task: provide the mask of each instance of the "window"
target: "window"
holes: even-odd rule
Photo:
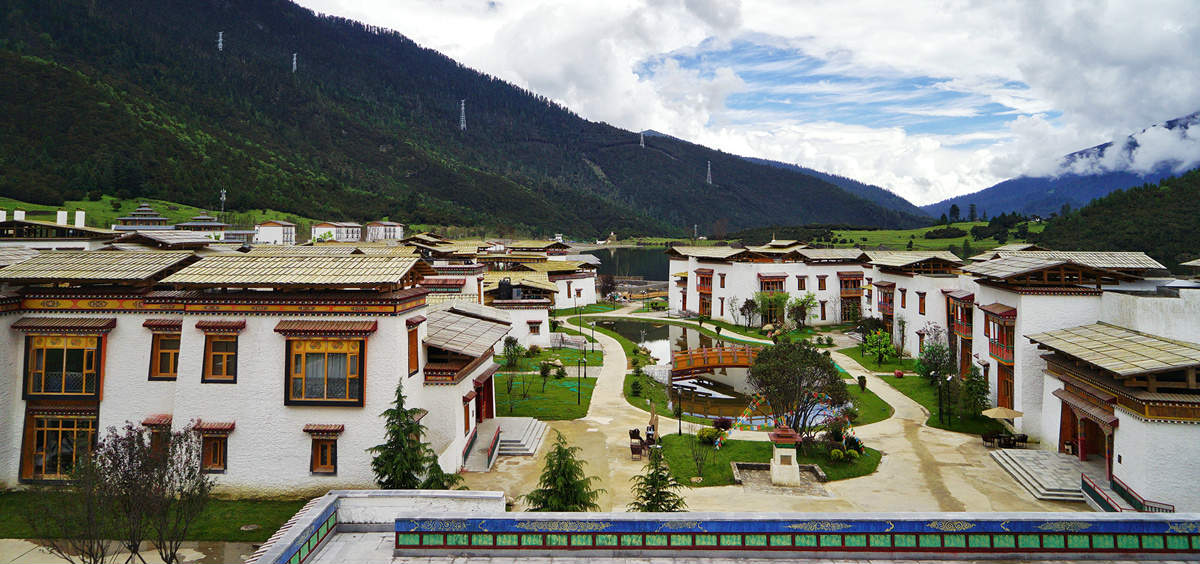
[[[206,473],[223,473],[227,467],[227,436],[223,435],[205,435],[202,440],[202,451],[201,470]]]
[[[772,291],[783,291],[783,279],[764,279],[760,281],[760,290],[765,292]]]
[[[919,291],[918,296],[918,304],[919,314],[924,315],[926,310],[926,297],[925,293],[920,293]]]
[[[310,466],[310,472],[318,474],[336,474],[337,470],[337,454],[336,439],[318,438],[312,439],[312,446]]]
[[[720,311],[719,315],[723,317],[724,315],[724,302],[725,298],[723,297],[719,297],[719,311]]]
[[[290,385],[288,398],[290,402],[319,401],[354,403],[362,403],[362,340],[289,340],[290,368]]]
[[[575,292],[575,297],[578,298],[582,298],[582,289],[576,287]]]
[[[68,478],[77,461],[91,452],[95,442],[97,420],[96,416],[60,417],[34,417],[34,429],[32,449],[32,479],[47,480],[62,480]]]
[[[181,333],[157,333],[153,335],[150,374],[150,379],[176,380],[178,371],[178,361],[181,338]]]
[[[33,336],[27,338],[26,383],[26,393],[32,395],[97,395],[98,381],[97,359],[99,336],[64,336]]]
[[[237,368],[237,337],[233,335],[206,334],[204,371],[202,382],[226,382],[231,383],[236,382]]]
[[[906,289],[901,288],[903,289],[899,289],[899,291],[901,295],[901,309],[906,308]]]
[[[530,336],[531,335],[536,335],[540,334],[540,330],[541,324],[540,322],[536,323],[531,323],[527,324],[528,326]]]
[[[820,304],[820,319],[822,320],[826,320],[826,301],[821,301]]]
[[[469,436],[471,429],[471,412],[470,414],[471,403],[463,403],[464,429],[464,434]]]
[[[419,351],[418,326],[413,326],[408,329],[408,370],[410,376],[417,373],[419,366]]]
[[[925,333],[921,332],[917,332],[918,340],[918,353],[923,352],[924,346]]]
[[[818,279],[818,290],[826,290],[826,278],[823,276],[819,276]]]
[[[723,289],[724,287],[725,289],[725,280],[726,274],[724,273],[720,273],[719,276],[719,287]]]
[[[159,455],[164,453],[169,439],[170,431],[169,427],[156,426],[149,429],[150,435],[150,449],[152,454]]]
[[[797,276],[798,290],[802,291],[806,291],[806,276]]]

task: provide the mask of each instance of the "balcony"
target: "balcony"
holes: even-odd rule
[[[878,302],[878,310],[880,314],[889,316],[893,314],[893,302]]]
[[[697,284],[697,292],[704,294],[712,294],[712,288],[711,284],[707,285],[703,285]]]
[[[842,288],[840,291],[840,296],[843,298],[860,298],[863,294],[862,288]]]
[[[465,361],[457,361],[459,362],[427,363],[424,370],[424,384],[454,384],[461,381],[470,371],[474,363],[469,363]]]
[[[1009,344],[1004,344],[996,340],[989,340],[989,353],[992,358],[1002,363],[1009,365],[1013,365],[1014,355],[1013,346]]]
[[[964,339],[973,339],[973,325],[971,321],[966,321],[954,319],[952,329],[957,336]]]

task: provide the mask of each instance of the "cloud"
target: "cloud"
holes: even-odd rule
[[[1005,3],[958,0],[924,4],[829,0],[797,4],[789,0],[613,0],[599,3],[568,0],[299,0],[311,8],[393,28],[468,65],[544,95],[587,117],[633,130],[654,129],[731,152],[795,162],[883,186],[922,204],[978,190],[1012,176],[1060,174],[1061,156],[1194,111],[1200,106],[1200,2],[1177,0],[1146,2],[1101,2],[1077,0],[1043,3]],[[1145,169],[1161,158],[1186,165],[1197,161],[1196,135],[1149,130],[1140,136],[1138,148],[1123,159],[1116,152],[1077,166]]]

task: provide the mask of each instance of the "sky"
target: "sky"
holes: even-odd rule
[[[1052,2],[948,1],[937,2],[742,0],[298,0],[305,7],[396,30],[471,67],[547,96],[589,119],[636,131],[651,129],[733,153],[793,163],[883,186],[920,205],[975,191],[1020,174],[1046,176],[1064,173],[1061,155],[1138,133],[1138,151],[1128,157],[1070,163],[1073,171],[1147,169],[1164,160],[1179,171],[1200,164],[1200,126],[1183,132],[1147,127],[1200,110],[1200,2],[1193,0],[1136,1],[1056,0]]]

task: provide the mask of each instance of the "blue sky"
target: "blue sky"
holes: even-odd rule
[[[920,205],[976,190],[1021,174],[1059,174],[1059,156],[1121,137],[1156,123],[1200,110],[1200,1],[1062,0],[1048,3],[951,0],[935,3],[768,0],[499,0],[299,0],[305,6],[397,30],[468,65],[554,99],[583,116],[632,130],[652,129],[734,153],[794,163],[884,186]],[[1128,162],[1100,163],[1109,168],[1142,166],[1147,159],[1166,157],[1200,160],[1200,140],[1154,133],[1154,152]]]

